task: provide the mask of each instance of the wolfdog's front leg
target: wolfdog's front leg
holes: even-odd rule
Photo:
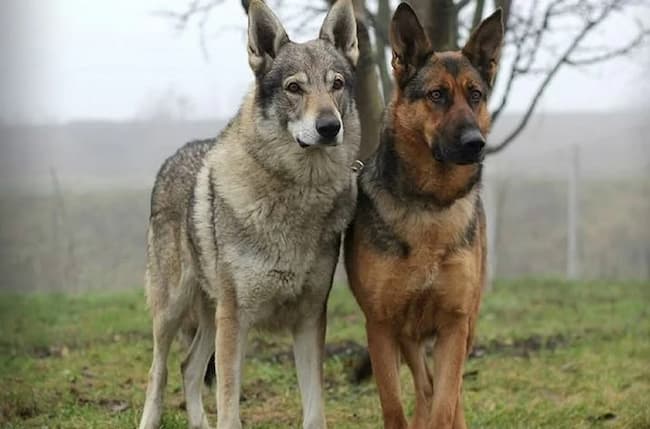
[[[217,406],[218,422],[217,429],[241,429],[239,407],[241,376],[245,350],[246,339],[248,328],[238,313],[234,300],[224,299],[217,302],[216,321],[217,326],[216,343]]]
[[[309,318],[296,326],[293,333],[294,339],[294,355],[303,408],[303,429],[322,429],[326,428],[322,390],[322,382],[323,374],[322,370],[326,327],[326,310],[324,305],[321,314],[313,318]]]

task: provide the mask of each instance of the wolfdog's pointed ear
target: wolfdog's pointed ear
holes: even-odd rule
[[[356,66],[358,60],[359,54],[356,22],[352,5],[351,0],[337,0],[328,13],[321,28],[319,38],[328,41],[337,47],[346,57],[352,64]]]
[[[269,70],[280,48],[289,41],[287,34],[279,20],[269,8],[262,0],[251,0],[249,5],[248,12],[249,23],[248,26],[248,54],[250,67],[256,75],[263,75]]]
[[[420,67],[433,52],[430,42],[421,24],[412,8],[406,3],[401,3],[397,8],[392,18],[390,30],[390,38],[393,54],[391,63],[393,68],[396,80],[400,85],[415,73],[418,67]]]
[[[491,89],[493,85],[498,65],[504,34],[504,28],[502,18],[502,10],[499,8],[491,15],[480,23],[480,24],[472,33],[462,52],[479,71]]]

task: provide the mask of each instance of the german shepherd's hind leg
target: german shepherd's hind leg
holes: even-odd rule
[[[204,382],[204,378],[209,360],[214,352],[216,334],[214,316],[214,310],[202,292],[197,292],[194,297],[195,303],[193,307],[199,324],[186,356],[181,365],[186,407],[190,429],[210,429],[202,399],[202,389]]]
[[[435,373],[433,417],[433,428],[440,428],[465,427],[464,417],[462,412],[457,422],[455,422],[457,413],[462,382],[462,375],[467,347],[467,339],[469,331],[469,324],[467,318],[461,317],[451,322],[438,330],[433,352]]]
[[[303,429],[326,429],[322,383],[323,374],[322,370],[326,327],[326,311],[324,307],[321,314],[310,320],[303,321],[296,326],[293,331],[293,337],[294,343],[293,347],[298,381],[301,395],[303,411]]]
[[[186,311],[189,300],[189,290],[186,286],[194,278],[190,270],[181,268],[179,243],[174,239],[175,234],[172,228],[160,227],[154,233],[154,226],[150,226],[149,230],[148,257],[148,266],[146,276],[146,289],[153,320],[153,356],[149,374],[145,403],[139,429],[156,429],[160,427],[167,376],[167,360],[170,349]]]
[[[430,369],[427,365],[424,344],[422,341],[414,340],[405,338],[400,341],[402,354],[413,376],[416,400],[414,416],[410,426],[411,429],[425,429],[430,419],[432,409],[433,389],[433,378]]]
[[[241,429],[240,410],[239,406],[242,375],[247,334],[249,329],[248,323],[239,314],[234,297],[219,298],[216,311],[216,350],[215,361],[217,380],[217,399],[218,429]]]
[[[384,421],[384,429],[403,429],[407,427],[407,423],[401,402],[399,370],[400,356],[399,344],[391,328],[383,325],[367,322],[367,331],[368,345],[373,371],[378,388]]]

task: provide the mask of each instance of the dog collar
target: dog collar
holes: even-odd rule
[[[365,165],[364,164],[361,160],[358,160],[354,161],[351,167],[352,172],[357,174],[361,172],[363,169]]]

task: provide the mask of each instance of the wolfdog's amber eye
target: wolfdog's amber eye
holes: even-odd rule
[[[343,80],[339,78],[337,78],[333,81],[332,88],[335,90],[339,90],[343,88],[344,84]]]
[[[442,91],[438,90],[434,90],[429,93],[429,97],[433,102],[438,103],[442,102],[443,100],[443,96]]]
[[[301,90],[300,85],[295,82],[292,82],[288,84],[286,88],[288,92],[294,93],[296,94],[301,92]]]
[[[478,103],[482,98],[482,94],[480,91],[476,90],[471,90],[470,95],[470,100],[475,103]]]

